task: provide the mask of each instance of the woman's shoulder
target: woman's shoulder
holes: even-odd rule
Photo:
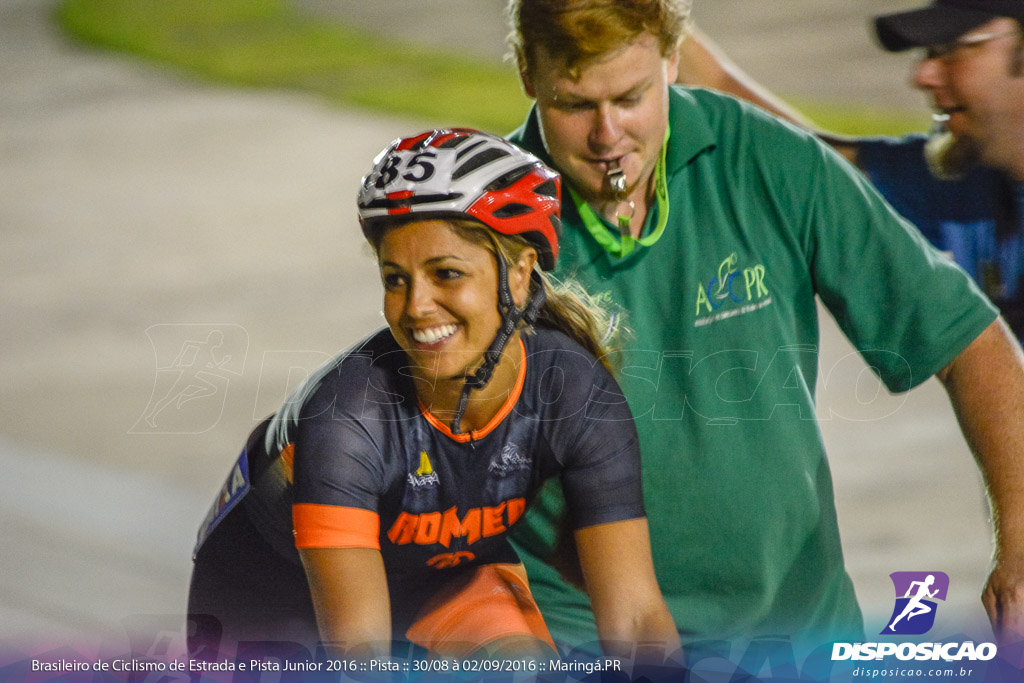
[[[578,343],[561,331],[541,328],[524,338],[527,363],[527,383],[536,387],[552,387],[557,383],[559,391],[589,396],[595,386],[605,389],[613,387],[618,392],[616,383],[602,362]]]
[[[560,330],[538,327],[530,334],[523,336],[528,359],[538,356],[538,360],[544,360],[549,363],[557,362],[567,368],[579,369],[601,365],[592,353],[585,349],[577,342]]]
[[[400,369],[407,358],[395,341],[388,328],[383,328],[338,354],[315,371],[291,393],[271,420],[268,430],[268,442],[286,443],[294,437],[291,433],[300,421],[321,419],[326,416],[335,421],[346,418],[360,420],[384,411],[401,410],[408,401],[401,398],[408,390],[409,380],[401,374]]]
[[[306,396],[299,401],[308,408],[316,409],[327,404],[331,405],[335,414],[354,410],[364,412],[393,404],[394,400],[386,397],[406,393],[411,387],[407,372],[403,373],[402,368],[409,363],[406,354],[398,345],[388,328],[383,328],[340,354],[326,364],[306,382]]]

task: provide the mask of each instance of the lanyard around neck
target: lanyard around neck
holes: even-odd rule
[[[666,226],[669,212],[669,205],[666,166],[666,157],[670,131],[667,126],[664,140],[654,172],[658,219],[655,229],[648,235],[637,239],[632,237],[630,217],[618,216],[620,234],[618,238],[608,230],[605,223],[596,215],[588,203],[579,196],[577,192],[567,185],[570,194],[586,229],[602,247],[612,255],[621,258],[631,254],[636,242],[645,247],[650,246],[659,240]]]

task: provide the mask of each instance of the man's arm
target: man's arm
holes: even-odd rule
[[[949,395],[965,437],[975,456],[985,480],[991,504],[995,537],[994,567],[981,597],[997,638],[1004,642],[1024,637],[1024,353],[1000,317],[988,327],[938,375]]]
[[[841,135],[820,129],[805,116],[758,83],[740,68],[709,38],[694,26],[681,45],[680,52],[678,83],[715,89],[752,103],[779,117],[811,132],[828,144],[853,164],[857,165],[858,147],[857,138]]]

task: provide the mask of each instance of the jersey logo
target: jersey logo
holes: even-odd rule
[[[421,451],[420,456],[420,467],[417,469],[416,474],[421,477],[433,474],[433,469],[426,451]]]
[[[454,553],[446,553],[435,556],[428,560],[426,564],[436,569],[445,569],[457,566],[464,561],[470,561],[475,560],[475,555],[467,551],[459,551]]]
[[[193,552],[193,559],[197,556],[200,548],[216,527],[226,518],[228,514],[242,499],[249,491],[251,487],[249,477],[247,452],[243,449],[241,455],[230,472],[218,495],[199,529],[195,546]]]
[[[733,252],[716,267],[714,276],[707,283],[700,281],[697,289],[695,310],[696,314],[695,327],[705,326],[723,320],[755,311],[770,305],[773,301],[765,283],[766,269],[762,263],[747,267],[741,267],[738,254]]]
[[[522,454],[517,446],[513,443],[509,443],[504,446],[501,453],[489,464],[488,471],[500,477],[504,477],[516,471],[525,470],[531,470],[533,459]]]
[[[415,488],[420,488],[430,486],[435,486],[439,484],[439,478],[434,470],[426,451],[420,451],[420,463],[415,473],[409,473],[407,477],[408,484]]]
[[[417,514],[402,512],[388,531],[388,538],[396,545],[416,544],[421,545],[439,544],[448,548],[453,538],[465,538],[467,544],[472,544],[482,539],[504,533],[521,517],[526,507],[525,498],[515,498],[496,505],[470,509],[461,520],[455,506],[443,512],[433,512]]]

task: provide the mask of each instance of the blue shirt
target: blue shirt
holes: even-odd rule
[[[1024,244],[1021,238],[1024,227],[1024,187],[991,168],[977,167],[960,180],[948,181],[936,179],[929,171],[923,153],[926,136],[917,134],[898,138],[872,138],[858,143],[858,164],[887,200],[902,214],[917,226],[927,239],[939,249],[951,254],[955,261],[975,280],[998,307],[1018,338],[1024,336]]]

